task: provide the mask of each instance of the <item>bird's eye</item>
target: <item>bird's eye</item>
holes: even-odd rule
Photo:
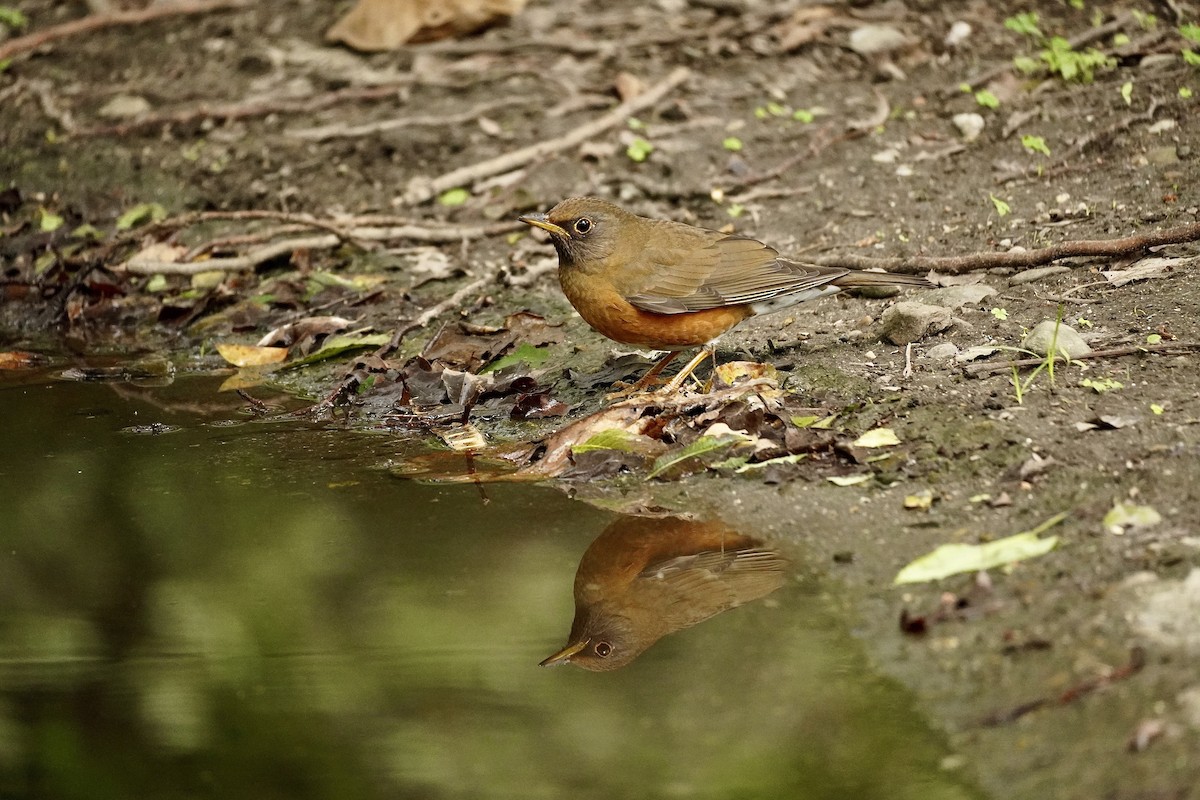
[[[612,653],[612,646],[606,642],[602,641],[595,644],[594,651],[597,656],[601,658],[606,658]]]
[[[578,219],[574,223],[574,228],[575,232],[581,235],[585,235],[592,230],[593,224],[589,218],[583,217]]]

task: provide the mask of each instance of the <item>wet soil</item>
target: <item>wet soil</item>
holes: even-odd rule
[[[986,109],[958,85],[1039,47],[1003,26],[1006,12],[984,3],[890,3],[843,9],[813,42],[783,53],[776,37],[796,3],[535,3],[509,24],[475,38],[366,57],[321,47],[330,5],[263,2],[250,9],[94,32],[17,59],[0,77],[6,123],[0,131],[0,178],[21,197],[6,208],[1,349],[129,357],[165,351],[180,369],[214,369],[216,343],[251,343],[283,320],[337,300],[334,311],[385,333],[479,276],[502,275],[448,321],[492,325],[525,308],[563,325],[538,377],[580,417],[603,407],[602,388],[581,388],[572,377],[600,370],[617,348],[585,327],[558,292],[546,243],[537,237],[498,235],[439,248],[450,268],[424,284],[412,276],[421,251],[364,254],[353,246],[277,259],[208,287],[112,271],[73,296],[69,269],[54,286],[39,282],[38,209],[113,235],[116,218],[137,203],[160,203],[167,212],[263,209],[330,215],[387,213],[425,224],[492,224],[581,193],[608,196],[641,213],[734,230],[768,241],[786,254],[950,255],[1124,236],[1198,221],[1196,97],[1200,73],[1177,58],[1181,42],[1165,19],[1152,29],[1127,16],[1113,65],[1087,84],[1000,74],[987,85],[1001,104]],[[878,317],[893,300],[838,296],[753,320],[721,341],[721,359],[771,362],[787,388],[815,407],[856,410],[863,428],[887,423],[904,443],[868,486],[836,487],[805,465],[770,477],[699,474],[678,483],[635,479],[571,489],[596,500],[711,509],[736,527],[807,547],[880,666],[915,690],[964,755],[962,766],[999,797],[1200,797],[1200,716],[1196,600],[1185,578],[1200,566],[1200,380],[1195,355],[1182,351],[1097,359],[1037,375],[1018,396],[1009,371],[972,378],[955,358],[929,354],[936,345],[1015,347],[1039,321],[1062,319],[1098,349],[1200,340],[1194,243],[1158,253],[1178,260],[1149,279],[1117,285],[1100,273],[1129,264],[1079,259],[1032,281],[1001,270],[975,276],[996,294],[952,309],[952,326],[905,349],[878,339]],[[682,64],[693,74],[637,123],[475,187],[463,205],[405,202],[408,183],[561,135],[612,107],[614,80],[624,71],[651,85]],[[1011,569],[901,589],[890,585],[899,567],[942,543],[982,541],[1026,530],[1065,510],[1059,550]],[[192,118],[197,108],[306,98],[388,82],[403,84],[382,99],[226,119]],[[1072,37],[1133,7],[1042,5],[1041,30]],[[870,23],[895,27],[910,43],[888,55],[861,55],[848,47],[849,33]],[[432,123],[318,141],[297,136],[298,130],[417,116]],[[380,291],[343,297],[312,288],[313,271],[383,276]],[[294,391],[322,396],[348,366],[343,360],[279,376]],[[1114,534],[1102,521],[1119,499],[1154,507],[1162,522]],[[144,125],[100,113],[115,97],[142,97],[153,114],[176,114],[176,123]],[[564,420],[483,425],[495,441],[535,439]],[[77,3],[18,2],[37,27],[84,13]],[[187,246],[256,228],[233,223],[189,228],[179,236]],[[952,118],[978,112],[986,123],[978,140],[964,141]],[[955,21],[970,22],[972,34],[956,49],[943,42]],[[936,498],[928,510],[905,510],[904,498],[925,489]],[[643,162],[625,154],[633,135],[654,146]],[[1050,156],[1023,147],[1022,136],[1042,136]],[[898,624],[902,612],[928,618],[923,630]],[[419,332],[401,350],[411,355],[429,339]],[[776,178],[746,183],[793,159]],[[164,315],[164,296],[184,312]]]

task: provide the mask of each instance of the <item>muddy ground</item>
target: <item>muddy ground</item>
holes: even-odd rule
[[[338,314],[385,335],[479,278],[487,282],[402,344],[394,364],[425,346],[441,322],[496,326],[523,309],[562,324],[535,375],[568,409],[567,419],[475,419],[490,442],[521,443],[604,407],[604,387],[582,384],[619,349],[579,321],[558,291],[547,242],[502,224],[576,194],[606,195],[641,213],[752,234],[793,255],[952,255],[1128,236],[1197,222],[1198,70],[1178,57],[1186,43],[1156,5],[1037,3],[1041,32],[1073,37],[1120,18],[1092,43],[1114,58],[1090,83],[1016,74],[1003,65],[1042,46],[1003,24],[1017,10],[983,3],[890,3],[844,6],[808,18],[812,36],[786,23],[799,3],[738,2],[587,3],[542,1],[482,36],[367,57],[321,45],[334,4],[264,2],[242,9],[90,32],[18,57],[0,76],[0,175],[5,193],[0,348],[128,362],[162,353],[180,370],[223,368],[215,344],[251,344],[277,325],[315,314]],[[894,298],[833,297],[752,321],[722,340],[721,359],[773,363],[793,404],[838,414],[845,441],[878,424],[894,428],[902,443],[882,467],[838,449],[763,476],[707,471],[672,482],[631,474],[573,490],[610,504],[709,507],[739,528],[793,543],[808,552],[882,668],[911,686],[964,757],[961,766],[997,797],[1200,798],[1200,479],[1200,372],[1187,349],[1096,358],[1029,377],[1019,397],[1008,370],[972,377],[943,345],[1016,347],[1034,324],[1059,317],[1099,349],[1200,342],[1194,242],[1156,253],[1175,260],[1148,278],[1119,285],[1101,274],[1136,261],[1071,259],[1068,270],[1027,278],[1005,270],[971,275],[996,293],[951,308],[949,328],[920,337],[910,351],[879,338],[879,319]],[[140,203],[158,203],[166,214],[262,209],[318,216],[389,214],[427,227],[499,225],[490,234],[438,245],[402,240],[368,253],[354,242],[289,252],[246,271],[203,277],[136,275],[118,267],[140,248],[171,237],[188,249],[223,238],[213,255],[244,253],[251,245],[233,238],[283,221],[229,220],[118,232],[117,218]],[[567,133],[612,108],[621,72],[652,88],[681,65],[691,74],[634,122],[473,186],[464,203],[412,202],[411,183]],[[896,589],[891,580],[903,564],[945,542],[977,542],[1028,529],[1065,510],[1058,550],[1010,569]],[[272,384],[321,398],[339,383],[351,355],[274,376]],[[84,14],[83,3],[17,2],[35,29]],[[1117,500],[1153,507],[1161,522],[1113,531],[1102,522]],[[872,23],[905,35],[887,54],[855,52],[850,35]],[[968,142],[952,118],[970,112],[983,117],[980,136]],[[839,488],[824,478],[857,469],[874,475],[868,484]],[[996,109],[959,86],[986,73]],[[904,509],[905,496],[932,491],[932,508]],[[67,234],[87,222],[99,239],[83,247]],[[956,47],[944,41],[956,21],[973,29]],[[654,148],[642,162],[626,153],[637,136]],[[316,275],[374,276],[351,288]],[[398,118],[407,126],[362,132],[355,127]],[[391,409],[368,401],[359,419]],[[311,130],[340,125],[328,139]]]

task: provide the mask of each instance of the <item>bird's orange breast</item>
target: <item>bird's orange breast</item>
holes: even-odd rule
[[[715,339],[754,313],[748,305],[737,305],[676,314],[662,314],[645,311],[634,306],[603,277],[576,270],[560,269],[560,283],[565,296],[588,324],[606,337],[624,344],[659,350],[679,350],[701,346]]]

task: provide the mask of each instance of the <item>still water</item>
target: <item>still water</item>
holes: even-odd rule
[[[475,486],[433,486],[397,479],[386,470],[404,457],[400,438],[393,434],[252,419],[210,379],[190,378],[159,388],[12,379],[0,385],[0,798],[689,798],[963,798],[979,796],[960,772],[943,769],[950,752],[901,688],[872,672],[858,644],[791,553],[719,532],[771,575],[726,590],[735,609],[675,612],[684,629],[642,635],[645,652],[621,668],[596,673],[574,666],[538,667],[571,643],[575,573],[593,541],[605,534],[584,565],[584,584],[646,595],[634,570],[619,578],[621,537],[647,549],[647,524],[589,507],[548,486],[488,486],[486,504]],[[665,580],[693,562],[653,552],[649,557],[674,565],[649,577]]]

